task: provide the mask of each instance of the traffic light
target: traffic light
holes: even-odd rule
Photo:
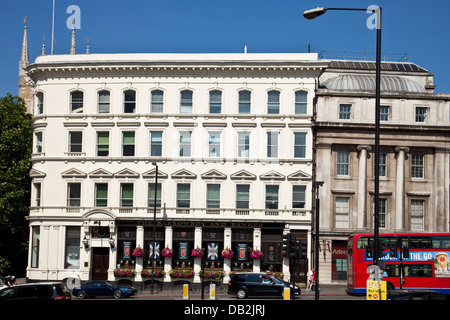
[[[307,248],[306,244],[304,244],[302,240],[301,240],[297,242],[297,258],[300,259],[305,259],[307,256],[307,251],[306,253]]]
[[[373,257],[373,250],[371,246],[366,246],[366,258],[368,259],[372,259]]]
[[[284,257],[288,257],[289,251],[289,245],[291,238],[291,234],[289,233],[285,234],[283,234],[282,245],[282,256]]]
[[[288,254],[290,258],[295,258],[296,256],[296,239],[291,236],[288,242]]]

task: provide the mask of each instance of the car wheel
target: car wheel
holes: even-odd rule
[[[85,299],[87,296],[86,292],[82,290],[80,292],[79,290],[77,297],[80,299]]]
[[[115,290],[113,293],[114,298],[118,299],[121,298],[122,298],[123,294],[121,290]]]
[[[239,289],[237,292],[237,298],[242,299],[246,298],[247,297],[247,293],[246,290],[242,289]]]

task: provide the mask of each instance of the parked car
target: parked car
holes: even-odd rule
[[[291,295],[295,291],[295,295],[301,295],[301,290],[297,285],[293,291],[292,285],[275,276],[263,273],[236,273],[232,275],[228,285],[228,294],[237,295],[237,298],[242,299],[251,296],[283,296],[285,288],[290,288]]]
[[[120,285],[115,285],[110,282],[106,281],[91,281],[83,284],[78,287],[75,287],[71,293],[81,299],[90,297],[105,296],[109,296],[113,297],[117,299],[124,297],[130,297],[136,294],[137,290],[133,287]]]
[[[7,287],[0,290],[0,300],[67,300],[71,299],[70,291],[64,283],[56,282],[58,283],[34,283],[15,285],[11,287]]]
[[[440,292],[429,290],[390,290],[387,296],[387,300],[439,300],[450,301],[450,295]]]

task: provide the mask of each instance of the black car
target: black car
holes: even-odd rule
[[[0,290],[0,300],[67,300],[71,299],[70,291],[64,283],[58,283],[33,283],[17,285],[10,287],[4,288]]]
[[[302,294],[299,287],[295,285],[295,291],[289,283],[284,281],[279,278],[269,274],[261,273],[236,273],[232,275],[228,285],[228,294],[235,294],[240,299],[246,298],[250,296],[283,296],[285,288],[290,288],[291,296],[294,291],[296,296]]]
[[[390,290],[387,296],[387,300],[439,300],[450,301],[450,295],[448,294],[430,290]]]
[[[136,294],[137,290],[134,288],[129,286],[117,285],[107,281],[91,281],[85,283],[80,286],[73,289],[73,295],[81,299],[90,297],[107,296],[113,297],[117,299],[124,297],[130,297]]]

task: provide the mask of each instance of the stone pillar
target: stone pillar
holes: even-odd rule
[[[202,228],[200,227],[195,227],[194,238],[194,246],[191,250],[202,247]],[[194,282],[200,282],[201,280],[199,273],[201,269],[201,258],[195,258],[194,261]]]
[[[171,282],[170,272],[172,269],[172,258],[166,257],[164,259],[164,271],[165,273],[164,278],[164,282]],[[165,247],[169,247],[169,248],[173,249],[173,230],[171,226],[166,226],[165,229]],[[164,248],[161,247],[161,249],[160,247],[161,253]]]
[[[282,257],[282,261],[283,265],[282,266],[283,280],[289,282],[290,280],[290,271],[289,258],[287,257]],[[286,225],[284,230],[283,231],[283,235],[285,235],[289,233],[290,232],[289,225]]]
[[[255,228],[253,232],[253,249],[256,249],[261,250],[261,229],[259,228]],[[257,260],[253,260],[253,272],[259,272],[261,271],[260,266],[261,268],[261,260],[259,259],[255,259]]]
[[[331,149],[332,145],[329,143],[318,143],[316,147],[316,181],[324,181],[324,185],[319,188],[320,208],[320,213],[319,230],[326,231],[331,231],[331,221],[334,221],[333,212],[332,206],[334,202],[332,197],[331,188],[331,173],[333,170],[333,166],[336,166],[336,162],[332,160],[331,153]]]
[[[400,232],[405,230],[405,163],[406,153],[410,151],[408,147],[396,147],[395,150],[397,153],[396,179],[395,196],[395,231]]]
[[[227,283],[230,278],[231,264],[231,259],[224,258],[224,262],[223,266],[224,270],[224,282]],[[224,248],[231,248],[231,237],[232,233],[231,228],[225,228],[224,231]],[[221,252],[219,252],[219,257],[221,254]]]
[[[434,185],[435,195],[433,201],[435,216],[430,215],[431,220],[429,220],[433,229],[429,231],[440,232],[448,232],[449,228],[448,224],[449,202],[449,158],[448,156],[449,150],[445,148],[436,148],[434,156],[434,164],[433,168],[434,172]]]
[[[136,261],[135,270],[136,272],[135,277],[135,281],[142,281],[142,278],[141,273],[143,269],[143,257],[136,257]],[[144,227],[142,226],[137,226],[136,235],[136,247],[140,246],[138,247],[144,248]]]
[[[371,150],[371,146],[362,145],[358,145],[357,149],[359,152],[358,177],[357,202],[357,229],[364,230],[367,226],[367,153]]]

